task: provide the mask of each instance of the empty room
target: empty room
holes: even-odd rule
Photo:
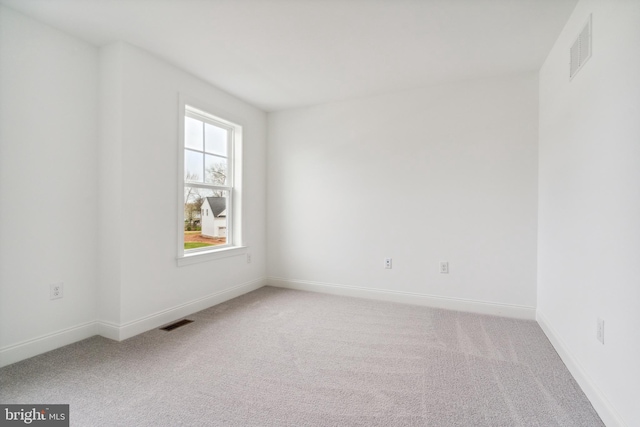
[[[640,0],[0,0],[0,426],[453,426],[640,427]]]

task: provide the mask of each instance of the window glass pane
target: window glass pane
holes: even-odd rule
[[[227,243],[227,223],[228,192],[223,190],[204,189],[191,187],[185,187],[184,204],[184,249],[187,250],[213,246],[223,245]]]
[[[198,182],[203,182],[204,175],[203,170],[203,154],[189,150],[185,150],[185,154],[184,158],[185,162],[185,181]]]
[[[227,177],[227,168],[228,164],[227,162],[227,158],[221,157],[205,154],[205,183],[211,183],[217,185],[227,185],[228,182]]]
[[[227,144],[228,130],[206,123],[205,126],[205,151],[223,156],[227,156]]]
[[[190,117],[185,117],[185,148],[192,148],[203,152],[203,122],[197,120]]]

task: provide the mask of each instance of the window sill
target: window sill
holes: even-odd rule
[[[192,253],[177,257],[176,259],[178,267],[204,262],[235,256],[240,256],[246,254],[247,248],[246,246],[236,246],[220,249],[216,249],[209,251]]]

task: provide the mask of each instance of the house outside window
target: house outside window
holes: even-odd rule
[[[180,227],[182,232],[178,258],[236,248],[241,248],[240,233],[240,207],[238,177],[241,164],[239,160],[242,130],[241,126],[184,103],[183,131],[181,149],[183,166],[181,179],[183,190]]]

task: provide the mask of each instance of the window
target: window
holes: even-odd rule
[[[183,190],[181,204],[180,241],[179,258],[189,256],[217,252],[240,247],[240,211],[238,177],[239,164],[241,153],[240,147],[242,130],[240,126],[184,103],[184,108],[182,144],[181,148],[182,158],[181,179]]]

